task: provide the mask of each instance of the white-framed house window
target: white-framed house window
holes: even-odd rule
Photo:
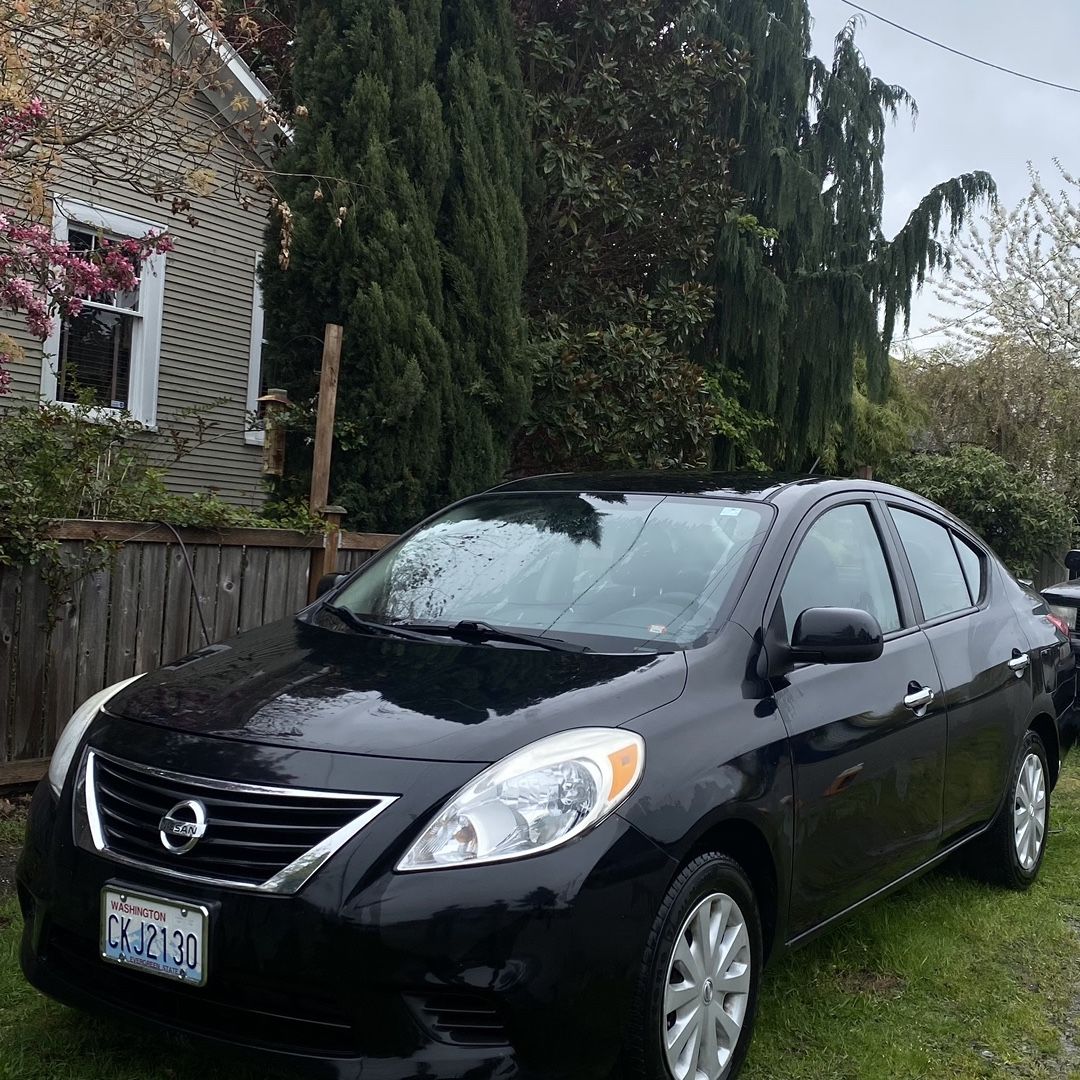
[[[132,292],[111,292],[85,300],[79,316],[56,318],[52,335],[45,341],[41,380],[41,397],[61,403],[72,403],[87,395],[94,406],[104,410],[126,410],[148,428],[156,423],[166,256],[162,253],[145,258],[139,267],[138,285]],[[93,251],[103,238],[141,238],[151,230],[166,231],[160,224],[70,198],[54,199],[52,231],[55,241],[69,243],[73,249]]]
[[[259,409],[258,399],[265,391],[263,384],[263,351],[265,343],[264,328],[264,301],[260,278],[261,252],[254,255],[254,266],[247,394],[247,414],[257,413]],[[245,430],[244,437],[247,444],[263,446],[265,440],[265,432],[260,429],[255,430]]]

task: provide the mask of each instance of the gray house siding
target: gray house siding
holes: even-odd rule
[[[252,315],[256,259],[261,250],[266,219],[265,204],[254,198],[252,207],[244,210],[228,186],[212,196],[191,196],[197,226],[170,214],[170,207],[107,177],[90,180],[67,174],[48,193],[168,226],[176,248],[166,256],[157,405],[156,429],[146,436],[163,463],[171,454],[171,429],[192,440],[198,424],[184,413],[199,407],[210,424],[209,440],[167,468],[166,483],[177,493],[213,491],[240,505],[258,506],[265,496],[261,467],[261,448],[245,438],[250,360],[252,351]],[[0,331],[10,334],[25,349],[25,360],[12,366],[12,399],[39,399],[43,352],[41,344],[26,334],[19,316],[0,311]],[[0,205],[19,201],[19,193],[0,191]]]

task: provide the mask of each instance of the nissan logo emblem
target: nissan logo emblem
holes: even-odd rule
[[[198,800],[191,799],[175,804],[161,819],[159,825],[159,837],[166,850],[177,855],[190,851],[205,834],[207,818],[205,806]]]

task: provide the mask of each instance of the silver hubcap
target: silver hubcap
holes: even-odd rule
[[[751,981],[751,956],[749,935],[742,912],[736,902],[727,894],[715,893],[702,900],[689,915],[676,939],[664,989],[661,1037],[668,1067],[675,1080],[718,1080],[734,1052],[746,1018]]]
[[[1032,870],[1038,861],[1044,839],[1047,806],[1044,768],[1038,755],[1031,753],[1026,758],[1021,767],[1016,787],[1014,802],[1014,839],[1018,859],[1022,868],[1027,871]]]

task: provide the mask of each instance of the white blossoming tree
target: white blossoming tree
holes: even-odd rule
[[[977,355],[1004,342],[1045,353],[1080,359],[1080,181],[1059,165],[1063,189],[1056,192],[1044,184],[1038,172],[1029,166],[1031,192],[1013,209],[996,206],[951,251],[951,275],[938,287],[938,295],[954,309],[939,324],[963,353]]]

